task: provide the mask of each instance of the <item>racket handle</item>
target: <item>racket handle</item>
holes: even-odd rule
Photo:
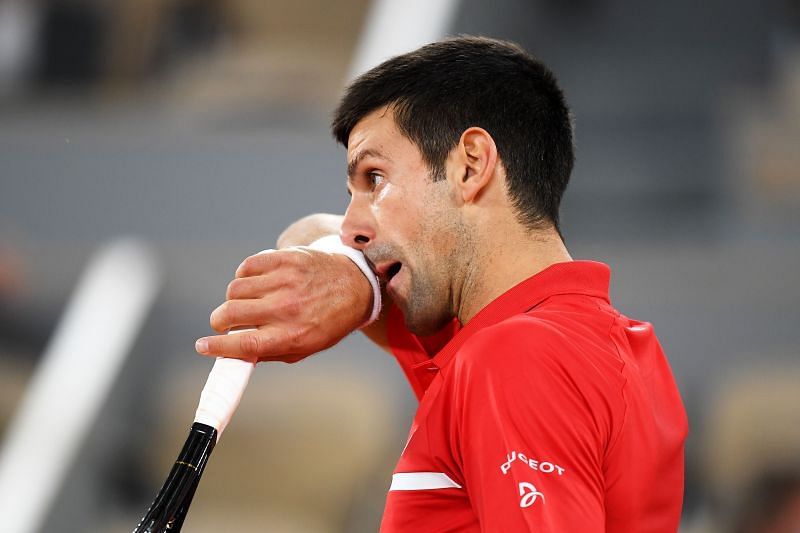
[[[216,428],[218,440],[228,424],[238,406],[255,367],[256,361],[248,361],[230,358],[218,357],[211,370],[201,394],[194,421]],[[238,334],[257,330],[253,328],[243,327],[230,330],[228,334]]]
[[[180,531],[188,509],[209,457],[217,441],[217,432],[215,428],[201,423],[193,423],[185,443],[166,480],[149,509],[132,533],[163,533]]]
[[[215,362],[201,395],[194,423],[191,427],[189,435],[165,482],[147,512],[132,533],[156,533],[177,532],[181,529],[206,464],[217,441],[230,420],[240,401],[255,366],[255,362],[218,357]],[[230,333],[253,330],[252,329],[232,331]]]
[[[216,428],[218,439],[231,419],[239,403],[255,367],[255,362],[220,357],[216,360],[201,394],[194,421]]]

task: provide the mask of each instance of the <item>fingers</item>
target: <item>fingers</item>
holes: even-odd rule
[[[257,359],[261,361],[274,360],[288,362],[294,362],[303,358],[298,356],[298,349],[304,345],[303,338],[309,336],[307,331],[265,327],[258,330],[246,331],[231,335],[223,335],[204,337],[197,340],[195,348],[199,354],[209,356],[221,356],[249,360]]]
[[[229,335],[223,335],[206,337],[196,340],[196,351],[202,355],[231,357],[250,360],[273,353],[285,343],[281,338],[281,332],[277,330],[261,331],[256,330]]]
[[[223,333],[233,328],[263,324],[268,324],[277,320],[284,321],[290,320],[301,311],[302,302],[288,297],[276,298],[268,300],[264,299],[242,300],[229,300],[218,307],[211,313],[210,323],[213,330],[219,333]]]
[[[300,248],[291,248],[282,250],[266,250],[258,254],[249,257],[244,260],[237,269],[235,274],[237,278],[242,278],[260,275],[289,266],[295,269],[302,268],[307,262],[308,251]]]
[[[246,258],[237,270],[235,279],[228,285],[225,302],[212,312],[209,325],[217,332],[224,333],[236,327],[256,327],[258,332],[243,332],[229,337],[224,335],[205,337],[197,341],[197,350],[200,354],[253,359],[293,362],[331,346],[364,323],[371,310],[372,289],[359,268],[347,256],[297,247],[259,254]]]
[[[226,292],[226,299],[231,300],[260,298],[269,293],[289,285],[298,281],[297,277],[289,272],[283,272],[276,271],[265,274],[249,277],[237,277],[229,283]]]

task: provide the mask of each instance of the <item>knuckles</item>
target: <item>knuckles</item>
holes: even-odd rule
[[[239,266],[236,271],[236,277],[246,277],[250,276],[253,269],[253,264],[255,256],[250,256],[245,258]]]
[[[210,322],[212,329],[219,332],[223,332],[234,326],[239,325],[237,321],[240,313],[237,308],[234,301],[226,301],[218,307],[211,313]]]
[[[274,252],[252,255],[246,258],[240,265],[236,273],[236,277],[248,277],[260,274],[280,266],[282,262],[283,253],[279,251]]]
[[[228,283],[226,290],[226,300],[230,300],[239,298],[241,294],[241,289],[243,282],[241,278],[237,278]]]
[[[263,343],[260,337],[254,334],[246,334],[240,335],[239,342],[241,353],[245,355],[251,355],[255,356],[262,355]]]
[[[347,257],[301,248],[293,248],[247,257],[237,270],[236,277],[226,286],[226,300],[211,313],[210,322],[212,329],[221,333],[241,323],[256,325],[272,324],[281,326],[282,331],[278,337],[269,340],[258,334],[237,335],[241,354],[267,358],[276,357],[270,351],[280,352],[280,361],[299,354],[309,354],[325,348],[332,344],[323,338],[330,321],[324,317],[344,318],[351,313],[348,303],[342,301],[341,284],[346,284],[351,275],[363,277],[360,271]],[[262,300],[256,305],[253,298]]]
[[[324,301],[330,303],[342,300],[331,293],[351,274],[362,275],[348,258],[303,248],[290,248],[247,257],[236,270],[236,277],[226,286],[226,300],[210,314],[210,323],[213,330],[222,333],[244,322],[255,325],[273,324],[275,331],[271,336],[265,331],[237,334],[235,342],[230,335],[219,341],[244,356],[294,363],[335,343],[339,336],[330,343],[324,333],[327,323]],[[261,303],[254,307],[253,298],[261,298]],[[346,312],[337,304],[335,313]]]
[[[218,332],[224,331],[221,325],[224,323],[225,309],[224,309],[227,303],[227,301],[212,311],[210,316],[209,321],[211,328]]]
[[[305,327],[295,327],[289,328],[285,331],[285,353],[293,355],[305,355],[317,351],[316,348],[310,340],[310,332],[311,328]]]
[[[266,274],[278,270],[304,275],[311,273],[314,269],[315,255],[307,250],[298,248],[288,248],[264,254],[258,254],[247,257],[239,266],[236,273],[236,278],[242,278]]]
[[[290,331],[289,340],[289,344],[292,352],[297,351],[304,346],[307,340],[308,336],[308,332],[307,328],[298,328]]]
[[[300,316],[303,310],[303,306],[302,303],[295,299],[290,299],[282,303],[280,307],[280,312],[285,316],[289,318],[296,318]]]

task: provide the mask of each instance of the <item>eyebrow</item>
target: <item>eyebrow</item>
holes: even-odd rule
[[[356,154],[354,158],[348,163],[347,168],[347,173],[348,179],[352,177],[355,173],[357,167],[362,160],[368,157],[374,157],[389,161],[391,160],[380,152],[376,150],[372,149],[366,149]]]

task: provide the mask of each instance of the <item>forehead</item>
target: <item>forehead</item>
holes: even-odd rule
[[[381,154],[387,159],[420,158],[419,150],[410,140],[401,133],[395,122],[392,108],[382,107],[368,114],[355,125],[349,135],[347,151],[348,161],[353,162],[360,154],[369,153],[370,155]]]

